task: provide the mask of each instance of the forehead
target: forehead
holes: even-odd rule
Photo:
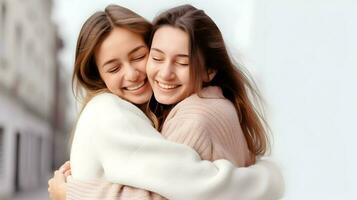
[[[188,54],[189,48],[189,35],[184,31],[178,28],[177,28],[170,26],[163,26],[156,31],[153,38],[152,44],[151,48],[156,48],[167,53],[184,54]]]
[[[102,57],[117,55],[118,56],[123,56],[127,55],[130,51],[138,46],[142,45],[146,45],[142,36],[136,33],[130,31],[124,28],[115,27],[102,42],[98,47],[96,50],[95,55],[96,53],[97,58]]]

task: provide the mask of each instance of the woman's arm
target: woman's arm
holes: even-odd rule
[[[257,165],[247,168],[237,168],[227,160],[219,160],[214,162],[202,161],[197,153],[189,147],[164,140],[161,136],[149,123],[141,111],[131,104],[111,94],[103,94],[94,98],[83,111],[78,123],[71,156],[73,178],[79,180],[88,180],[100,176],[100,169],[104,169],[104,176],[108,181],[136,187],[156,192],[170,199],[267,199],[263,197],[268,194],[273,199],[278,199],[282,194],[282,178],[279,170],[274,163],[267,161],[260,161]],[[83,166],[84,161],[89,161],[90,167]],[[89,177],[85,172],[92,172]],[[82,156],[85,158],[75,161]]]

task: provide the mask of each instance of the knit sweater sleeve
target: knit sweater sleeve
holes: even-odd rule
[[[202,161],[197,153],[190,147],[164,140],[161,136],[150,124],[141,111],[131,104],[112,95],[108,94],[96,96],[87,106],[82,113],[77,125],[71,155],[73,179],[88,181],[101,176],[100,172],[102,169],[102,176],[108,181],[145,189],[158,193],[170,199],[198,199],[276,199],[281,196],[282,188],[280,171],[274,163],[269,161],[262,161],[258,164],[248,168],[242,168],[236,169],[233,164],[225,160],[219,160],[214,162]]]

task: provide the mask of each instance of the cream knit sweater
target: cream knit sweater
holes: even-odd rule
[[[224,99],[220,89],[216,87],[205,88],[202,94],[203,98],[194,95],[181,102],[171,111],[164,124],[162,134],[166,140],[150,126],[149,121],[141,111],[131,104],[111,94],[102,94],[97,96],[86,106],[78,122],[71,153],[72,177],[68,183],[68,194],[67,199],[161,199],[165,199],[149,190],[158,193],[170,199],[277,199],[282,196],[283,187],[281,174],[273,162],[260,160],[257,164],[247,168],[236,168],[230,163],[224,160],[218,160],[212,163],[207,161],[200,161],[200,157],[207,160],[227,159],[238,166],[245,166],[252,161],[243,135],[233,106],[228,100]],[[199,155],[192,150],[188,146],[192,147],[197,151]],[[189,146],[173,143],[168,140]]]

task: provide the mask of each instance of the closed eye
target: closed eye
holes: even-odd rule
[[[116,66],[107,71],[110,73],[114,73],[118,71],[119,71],[120,67],[121,66]]]
[[[189,64],[188,63],[184,63],[176,62],[178,64],[182,66],[188,66]]]
[[[152,57],[153,61],[154,60],[159,62],[164,60],[163,59],[155,57]]]
[[[147,54],[143,55],[133,58],[132,61],[135,61],[133,62],[138,61],[139,61],[143,60],[146,56],[146,55]]]

